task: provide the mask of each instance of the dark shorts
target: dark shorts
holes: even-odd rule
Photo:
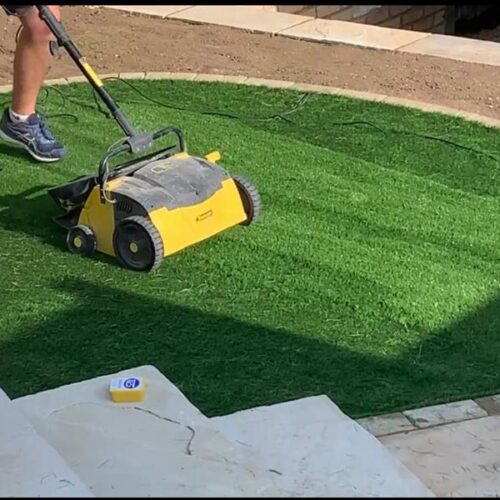
[[[10,15],[21,15],[26,12],[30,10],[30,9],[35,6],[29,5],[2,5],[2,7],[7,14]]]

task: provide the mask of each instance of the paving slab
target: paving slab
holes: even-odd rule
[[[0,497],[93,497],[92,493],[63,459],[56,450],[40,437],[26,418],[18,411],[4,392],[0,389]]]
[[[476,418],[486,417],[488,413],[472,400],[465,400],[451,403],[426,407],[402,412],[417,428],[426,428],[438,425],[468,420]]]
[[[298,492],[305,496],[392,496],[416,496],[433,497],[432,493],[419,480],[385,449],[377,439],[348,417],[326,396],[321,396],[238,412],[227,416],[212,418],[211,423],[232,441],[241,443],[258,451],[264,461],[265,468],[276,472],[276,484],[280,489]]]
[[[495,42],[484,41],[446,35],[441,35],[433,34],[406,46],[398,48],[400,51],[446,58],[472,63],[476,63],[496,66],[500,66],[500,51],[499,44]]]
[[[141,80],[145,78],[146,73],[144,72],[121,72],[118,74],[118,78],[126,80],[127,79]]]
[[[314,19],[296,26],[287,28],[279,31],[278,34],[290,37],[313,41],[323,42],[342,43],[380,49],[394,50],[398,48],[426,38],[429,34],[413,31],[392,29],[350,22],[318,19]]]
[[[172,496],[192,497],[201,496],[290,496],[289,492],[275,486],[275,474],[259,467],[259,459],[252,450],[238,443],[231,443],[222,433],[211,427],[209,419],[193,406],[172,383],[153,367],[146,366],[75,384],[18,399],[14,402],[30,420],[39,434],[60,453],[96,496],[151,496],[155,497]],[[118,404],[111,402],[107,391],[111,378],[129,375],[145,376],[147,387],[145,402]]]
[[[310,20],[310,17],[291,14],[274,12],[258,9],[252,6],[213,6],[196,6],[187,10],[168,15],[167,17],[171,19],[176,19],[194,22],[220,25],[259,32],[274,33]]]
[[[432,490],[439,497],[445,496],[472,497],[500,497],[500,416],[491,416],[407,433],[381,437],[380,441]]]
[[[126,5],[122,6],[118,5],[107,5],[103,7],[112,9],[145,14],[164,18],[172,14],[191,8],[193,6],[187,5]]]
[[[44,86],[61,85],[66,85],[68,82],[66,78],[60,78],[58,79],[53,79],[45,80],[44,82]]]
[[[190,81],[195,79],[198,73],[168,72],[146,72],[144,78],[147,80],[160,80],[164,79],[167,80],[169,79],[174,80],[186,80]]]

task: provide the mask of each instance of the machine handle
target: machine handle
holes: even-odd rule
[[[130,136],[121,144],[111,149],[101,160],[99,166],[98,179],[98,183],[100,186],[101,199],[113,204],[115,202],[107,198],[105,192],[105,187],[110,174],[109,163],[111,159],[123,153],[130,153],[133,149],[130,143]],[[183,153],[187,152],[187,147],[185,138],[183,132],[179,129],[175,127],[166,127],[150,135],[151,143],[165,136],[173,134],[177,136],[179,147],[179,152]],[[140,162],[142,158],[137,158],[136,163]],[[154,154],[150,154],[146,156],[154,156]]]

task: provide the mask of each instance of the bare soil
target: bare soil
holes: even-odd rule
[[[79,6],[62,7],[64,26],[98,73],[150,71],[195,72],[240,75],[334,86],[348,89],[368,91],[424,101],[500,118],[500,67],[458,62],[441,58],[367,49],[347,45],[317,43],[247,32],[225,27],[193,24],[122,12],[110,9]],[[18,19],[2,15],[0,19],[0,83],[10,83]],[[78,75],[78,70],[63,50],[53,64],[48,77],[53,78]]]

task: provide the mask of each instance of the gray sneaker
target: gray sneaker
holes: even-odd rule
[[[41,162],[54,162],[63,158],[67,153],[65,147],[58,141],[54,137],[41,117],[36,114],[30,115],[27,121],[16,123],[11,120],[9,110],[6,108],[0,121],[0,138],[10,143],[20,146],[30,153],[32,157]]]

